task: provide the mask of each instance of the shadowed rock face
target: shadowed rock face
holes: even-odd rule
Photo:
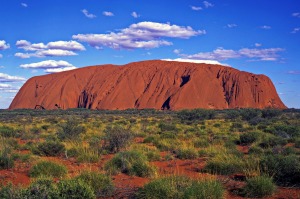
[[[10,109],[25,108],[55,109],[60,108],[64,109],[71,108],[110,109],[127,109],[131,108],[144,109],[148,108],[161,109],[169,109],[173,110],[201,108],[212,109],[243,108],[249,107],[254,108],[262,108],[271,107],[284,109],[286,107],[280,99],[271,80],[266,76],[247,73],[226,66],[202,64],[162,61],[155,60],[132,63],[122,66],[107,65],[87,67],[65,72],[35,77],[28,80],[20,90],[9,107]]]

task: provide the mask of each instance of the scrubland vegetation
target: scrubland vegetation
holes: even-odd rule
[[[0,111],[0,198],[120,198],[139,198],[154,199],[158,198],[215,199],[236,197],[253,198],[270,197],[280,195],[283,190],[288,190],[295,198],[300,197],[300,110],[248,109],[226,110],[201,110],[203,109],[176,111],[135,110],[115,111],[94,111],[83,109],[72,109],[64,111],[28,110]]]

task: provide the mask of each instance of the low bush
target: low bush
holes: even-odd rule
[[[199,155],[197,150],[195,148],[191,147],[184,147],[180,148],[177,148],[179,149],[175,150],[176,157],[180,159],[196,159],[198,156]]]
[[[6,151],[0,151],[0,169],[9,169],[14,167],[14,160],[11,154]]]
[[[114,189],[114,186],[111,177],[101,173],[92,171],[85,171],[80,174],[80,175],[76,177],[76,179],[81,180],[86,183],[93,189],[94,193],[97,197],[102,197],[109,196],[113,193]]]
[[[139,190],[137,194],[137,198],[150,199],[159,199],[164,198],[169,199],[182,198],[207,199],[207,198],[214,199],[220,199],[224,197],[224,193],[225,191],[221,183],[213,179],[198,180],[192,180],[187,177],[183,176],[169,176],[171,177],[160,178],[152,181]]]
[[[57,185],[57,198],[62,199],[96,199],[96,197],[94,193],[92,188],[86,183],[81,180],[76,180],[70,179],[72,180],[66,180],[60,181]]]
[[[254,143],[259,137],[259,133],[257,132],[247,132],[240,135],[240,142],[241,144],[245,144],[245,145]]]
[[[52,178],[46,177],[40,177],[30,184],[30,186],[23,191],[22,196],[23,198],[34,199],[42,199],[55,198],[56,194],[57,194],[55,188],[56,188],[53,182]]]
[[[119,172],[125,173],[130,175],[134,175],[142,177],[151,177],[156,175],[156,171],[155,167],[151,166],[148,161],[146,156],[142,153],[138,151],[127,151],[123,152],[120,152],[115,155],[110,161],[105,164],[105,170],[111,174],[115,174]]]
[[[65,149],[64,145],[60,142],[56,141],[45,141],[47,142],[40,143],[36,148],[32,148],[32,152],[35,154],[42,156],[57,156],[63,153]]]
[[[202,109],[194,109],[192,110],[185,110],[179,111],[177,112],[177,116],[180,120],[184,122],[185,121],[190,121],[203,120],[212,119],[214,118],[216,113],[212,110]]]
[[[129,145],[133,138],[133,135],[131,131],[123,128],[124,127],[118,126],[114,126],[116,127],[109,127],[105,130],[104,147],[106,149],[114,153],[118,152],[122,149],[126,148]]]
[[[300,179],[300,159],[298,156],[294,155],[289,155],[285,156],[281,155],[276,155],[271,154],[263,156],[260,162],[260,170],[264,173],[274,177],[275,182],[281,185],[299,185]]]
[[[300,148],[300,137],[299,137],[295,139],[295,146],[296,148]]]
[[[48,161],[42,161],[40,162],[39,162],[33,166],[31,168],[29,172],[30,177],[33,177],[46,176],[60,178],[64,177],[67,173],[67,168],[63,165],[54,162]]]
[[[178,130],[175,124],[162,122],[160,124],[159,122],[158,129],[159,127],[161,132],[170,131],[176,132]]]
[[[60,125],[60,130],[57,134],[58,138],[63,139],[61,140],[68,139],[73,140],[78,138],[80,134],[84,133],[87,130],[82,126],[81,126],[76,118],[68,118],[68,120],[64,123]]]
[[[251,197],[251,198],[255,197],[256,198],[260,198],[268,196],[270,196],[275,193],[276,187],[271,177],[263,176],[258,176],[248,179],[247,178],[247,183],[246,185],[243,189],[243,195],[245,195],[247,197]]]

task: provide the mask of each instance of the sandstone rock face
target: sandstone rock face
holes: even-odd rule
[[[20,90],[9,107],[10,109],[27,108],[32,109],[36,108],[53,109],[83,108],[94,109],[127,109],[131,108],[142,109],[150,108],[175,110],[200,108],[211,109],[244,108],[248,107],[255,108],[264,108],[268,107],[284,109],[286,107],[280,99],[271,80],[267,76],[261,75],[257,75],[240,71],[230,67],[215,65],[190,63],[163,61],[155,60],[132,63],[122,66],[107,65],[97,66],[92,66],[64,72],[34,77],[28,80]]]

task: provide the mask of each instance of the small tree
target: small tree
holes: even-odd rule
[[[120,151],[121,149],[126,147],[131,141],[133,137],[132,133],[131,131],[120,126],[117,126],[113,127],[109,127],[105,130],[104,147],[111,152],[115,153]]]

